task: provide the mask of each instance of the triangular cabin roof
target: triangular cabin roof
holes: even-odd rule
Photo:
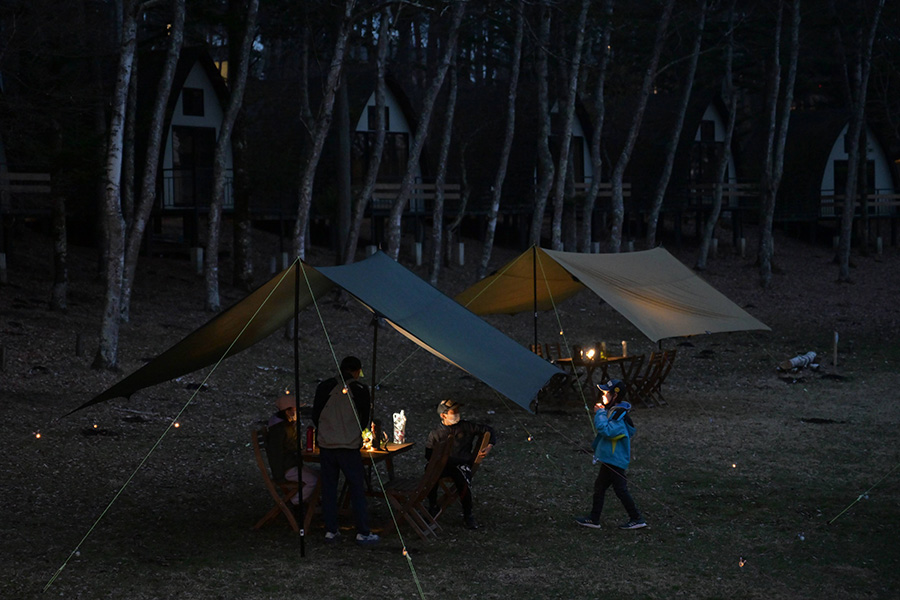
[[[792,110],[785,144],[784,167],[775,214],[777,220],[817,220],[820,214],[823,179],[828,168],[833,149],[849,124],[850,114],[846,111],[835,108],[802,111]],[[745,164],[744,176],[753,181],[759,181],[763,160],[764,124],[760,124],[748,142],[747,153],[750,160]],[[883,152],[884,144],[878,131],[867,123],[867,128],[870,145],[875,143]],[[898,180],[895,166],[888,161],[885,166],[891,173],[891,185],[896,189]]]
[[[624,175],[624,182],[631,184],[631,199],[626,201],[626,207],[632,210],[644,210],[648,208],[661,175],[667,146],[677,119],[680,100],[677,94],[651,94],[648,100],[637,139]],[[669,182],[664,207],[672,207],[685,196],[679,192],[689,183],[691,149],[698,129],[707,109],[712,106],[723,118],[727,118],[727,111],[717,94],[695,90],[688,104]],[[635,99],[629,96],[607,100],[602,143],[604,180],[608,180],[610,174],[621,154],[634,114]]]

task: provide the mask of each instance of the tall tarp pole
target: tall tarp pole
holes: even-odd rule
[[[532,248],[533,252],[533,308],[534,330],[534,346],[533,350],[536,354],[538,351],[538,339],[537,322],[538,318],[537,297],[537,281],[536,268],[537,256],[536,252],[537,246],[533,244]]]
[[[373,312],[373,351],[372,356],[371,391],[370,395],[371,401],[371,417],[374,418],[375,412],[375,393],[377,385],[376,373],[377,359],[378,315]],[[366,424],[367,427],[370,424]]]
[[[294,393],[295,419],[294,424],[297,443],[296,447],[298,471],[297,475],[299,500],[298,504],[299,514],[300,545],[301,557],[305,557],[305,512],[302,495],[303,480],[302,479],[303,467],[302,450],[301,445],[303,441],[300,434],[299,387],[299,322],[298,318],[299,312],[300,280],[300,263],[299,258],[295,263],[294,310],[294,326],[293,330],[294,346],[293,350],[294,356]]]

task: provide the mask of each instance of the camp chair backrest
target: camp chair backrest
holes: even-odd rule
[[[449,438],[433,448],[431,456],[421,477],[417,479],[399,479],[391,481],[385,488],[385,492],[391,505],[397,513],[403,517],[422,539],[427,541],[432,537],[436,537],[440,527],[428,512],[424,505],[424,501],[430,491],[437,483],[446,465],[452,450],[453,438]]]
[[[654,388],[656,388],[663,365],[663,352],[651,352],[651,353],[645,364],[643,371],[635,380],[631,390],[631,396],[635,403],[639,402],[648,407],[652,407],[656,405]]]
[[[663,351],[662,363],[657,381],[653,389],[654,399],[658,404],[668,404],[662,393],[662,385],[671,371],[676,355],[676,349]]]
[[[644,355],[632,355],[623,358],[618,361],[620,367],[622,371],[622,379],[626,384],[626,388],[622,397],[631,402],[634,395],[635,386],[637,381],[640,377],[642,367],[645,359]]]
[[[439,483],[441,488],[442,494],[438,502],[439,507],[443,511],[458,499],[459,495],[451,477],[441,477]],[[482,437],[475,458],[471,467],[471,474],[473,478],[484,458],[483,451],[490,443],[491,436],[489,432],[485,432]]]
[[[274,506],[254,525],[254,529],[258,529],[282,514],[286,517],[293,530],[299,533],[300,531],[290,500],[299,490],[299,482],[285,481],[276,481],[272,479],[265,458],[265,447],[268,431],[266,427],[251,430],[251,439],[256,461],[265,485],[274,501]],[[307,502],[308,506],[305,513],[304,529],[309,529],[314,507],[318,499],[320,489],[318,485]]]
[[[558,359],[563,357],[561,345],[559,342],[555,342],[551,343],[545,343],[545,358],[552,362]]]

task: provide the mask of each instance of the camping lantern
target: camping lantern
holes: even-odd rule
[[[595,356],[595,352],[594,348],[589,348],[586,354],[586,355],[589,360],[593,360],[594,356]]]

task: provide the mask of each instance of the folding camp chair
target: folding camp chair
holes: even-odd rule
[[[667,405],[668,403],[665,399],[662,392],[662,385],[666,379],[672,368],[676,354],[676,349],[667,350],[662,353],[661,363],[655,383],[648,392],[656,404],[661,405]]]
[[[663,366],[663,352],[652,352],[646,362],[642,373],[635,379],[630,387],[630,399],[633,405],[639,402],[648,408],[656,405],[656,394],[654,390],[656,389]]]
[[[279,514],[284,514],[293,531],[300,532],[291,501],[292,497],[298,493],[300,482],[281,480],[273,480],[270,475],[269,470],[263,457],[267,432],[267,428],[264,427],[258,430],[252,430],[251,435],[253,450],[264,482],[275,503],[273,507],[254,525],[254,529],[258,529],[267,523],[277,518]],[[321,487],[321,482],[319,482],[306,502],[306,508],[303,528],[308,531],[313,513],[319,498]]]
[[[423,474],[419,479],[394,479],[385,486],[385,493],[394,511],[405,519],[413,529],[423,540],[428,541],[430,537],[437,537],[437,533],[441,528],[429,513],[424,504],[430,490],[437,484],[446,464],[452,449],[453,438],[449,438],[434,448]]]
[[[459,494],[451,477],[441,477],[438,483],[440,487],[441,495],[438,500],[438,505],[441,511],[445,510],[453,503],[459,499]],[[485,433],[482,437],[477,453],[471,468],[471,475],[473,478],[475,474],[484,458],[483,451],[489,445],[490,439],[490,433]]]
[[[632,399],[634,395],[635,383],[640,376],[645,357],[642,355],[631,355],[617,360],[616,363],[621,371],[621,378],[625,386],[622,397],[628,401],[633,403]],[[609,378],[614,378],[611,374]]]

